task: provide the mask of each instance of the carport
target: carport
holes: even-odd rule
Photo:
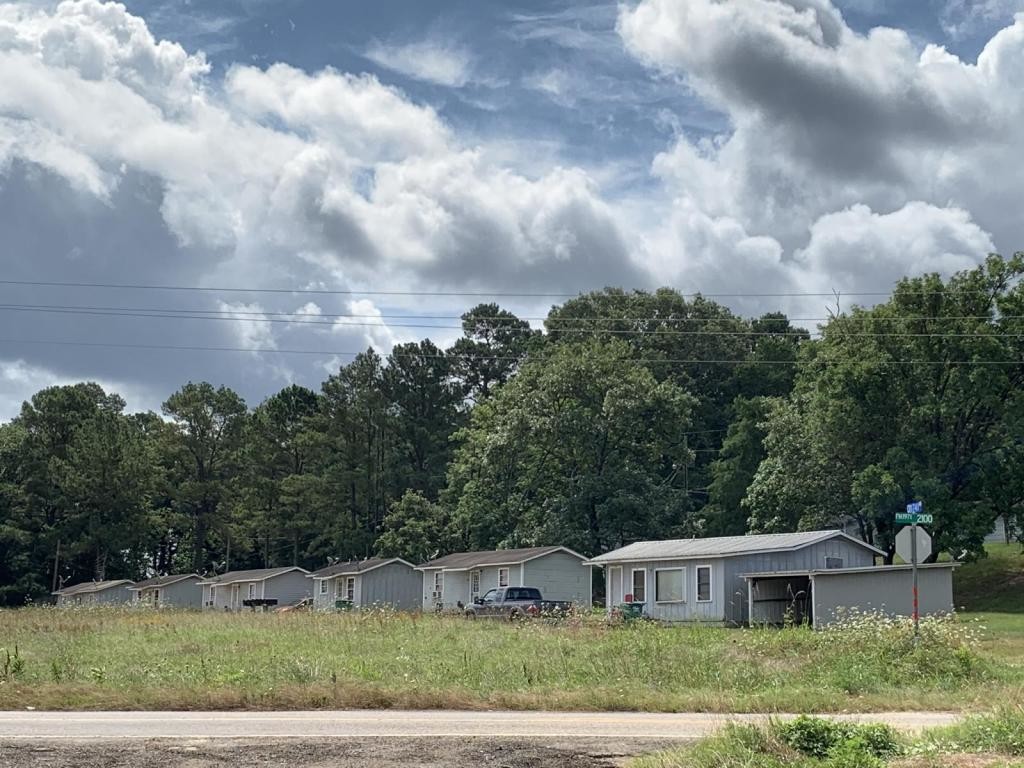
[[[890,616],[911,616],[913,603],[912,568],[908,564],[834,569],[755,572],[742,574],[747,584],[748,614],[752,625],[762,624],[807,623],[817,629],[833,623],[846,611],[875,612]],[[959,563],[937,563],[918,566],[920,615],[946,614],[953,611],[952,588],[952,571]]]

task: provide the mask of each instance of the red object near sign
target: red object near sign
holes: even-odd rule
[[[632,603],[633,601],[633,596],[632,594],[628,594],[624,596],[624,602],[628,603]]]

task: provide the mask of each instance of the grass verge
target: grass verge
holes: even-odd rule
[[[978,709],[1024,698],[1024,668],[986,652],[975,624],[928,620],[920,647],[913,644],[908,622],[859,617],[832,631],[663,627],[645,623],[614,627],[595,617],[581,617],[561,624],[469,622],[458,618],[381,613],[329,614],[220,614],[141,610],[32,608],[0,613],[0,708],[93,709],[282,709],[369,707],[756,712],[797,711],[809,712]]]
[[[994,714],[975,716],[956,726],[930,730],[915,738],[902,737],[885,725],[861,725],[833,722],[815,717],[802,717],[786,722],[772,722],[769,726],[730,725],[717,735],[703,740],[692,747],[667,751],[639,758],[631,763],[631,768],[828,768],[934,768],[938,767],[993,768],[1000,766],[1024,766],[1024,707],[1005,707]]]

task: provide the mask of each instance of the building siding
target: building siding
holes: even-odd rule
[[[152,602],[155,589],[160,592],[158,605],[162,607],[187,608],[191,609],[203,607],[203,589],[199,584],[200,579],[196,576],[189,579],[173,583],[165,587],[150,587],[136,593],[138,602]]]
[[[364,573],[356,580],[361,583],[359,606],[363,607],[374,606],[388,606],[400,610],[415,610],[420,604],[420,587],[422,583],[420,574],[407,565],[400,563],[393,563]]]
[[[843,609],[853,607],[861,611],[876,611],[892,616],[912,616],[912,570],[894,570],[815,576],[813,581],[814,627],[823,627],[834,622]],[[921,615],[944,614],[953,612],[952,581],[953,567],[919,568],[919,610]]]
[[[203,589],[203,606],[215,610],[240,610],[244,608],[243,601],[249,599],[249,585],[254,585],[253,597],[261,599],[277,599],[278,607],[293,604],[311,595],[312,586],[304,571],[297,570],[288,572],[260,581],[245,581],[222,585],[205,585]],[[213,587],[213,606],[207,605],[210,601],[211,587]],[[238,588],[236,598],[235,587]]]
[[[715,559],[687,561],[640,561],[617,564],[613,567],[622,566],[621,589],[617,578],[613,588],[608,590],[606,605],[610,609],[622,604],[626,595],[633,594],[633,570],[646,570],[644,578],[645,590],[645,615],[664,621],[683,622],[687,621],[717,623],[725,622],[726,610],[724,597],[723,560]],[[656,590],[656,570],[683,570],[683,600],[679,602],[658,602]],[[710,566],[712,570],[711,587],[711,602],[697,602],[697,570],[698,566]]]
[[[559,601],[567,601],[586,606],[590,606],[591,596],[591,569],[583,565],[579,558],[564,552],[557,552],[523,564],[523,582],[520,586],[537,587],[545,599]]]
[[[724,559],[725,619],[728,623],[744,624],[749,622],[747,585],[743,573],[812,570],[825,569],[825,557],[840,557],[843,561],[843,567],[864,567],[873,565],[875,553],[847,539],[837,538],[814,544],[795,551],[733,556]]]
[[[133,597],[133,593],[127,590],[132,584],[125,584],[97,592],[78,595],[58,595],[57,604],[61,606],[78,605],[118,605],[130,603]]]

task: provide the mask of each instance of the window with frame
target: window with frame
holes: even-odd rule
[[[825,569],[836,569],[844,567],[844,560],[842,557],[834,556],[825,556]]]
[[[470,572],[471,594],[475,595],[479,594],[480,590],[480,571],[474,571]]]
[[[632,585],[632,598],[633,602],[645,602],[646,598],[646,569],[633,569],[631,578]]]
[[[350,602],[354,602],[354,595],[355,577],[347,577],[346,582],[346,600]]]
[[[507,587],[509,584],[509,568],[499,568],[498,573],[498,583],[499,587]]]
[[[656,570],[655,579],[655,601],[661,603],[685,602],[685,585],[684,570],[680,568]]]
[[[251,582],[248,586],[248,598],[253,600],[256,596],[256,584]]]
[[[320,579],[320,585],[319,590],[320,594],[328,594],[328,579]]]
[[[444,576],[443,571],[438,570],[434,572],[434,592],[438,594],[443,593],[443,585],[444,581],[443,576]]]
[[[696,571],[696,598],[697,602],[712,602],[712,570],[711,566],[697,566]]]

